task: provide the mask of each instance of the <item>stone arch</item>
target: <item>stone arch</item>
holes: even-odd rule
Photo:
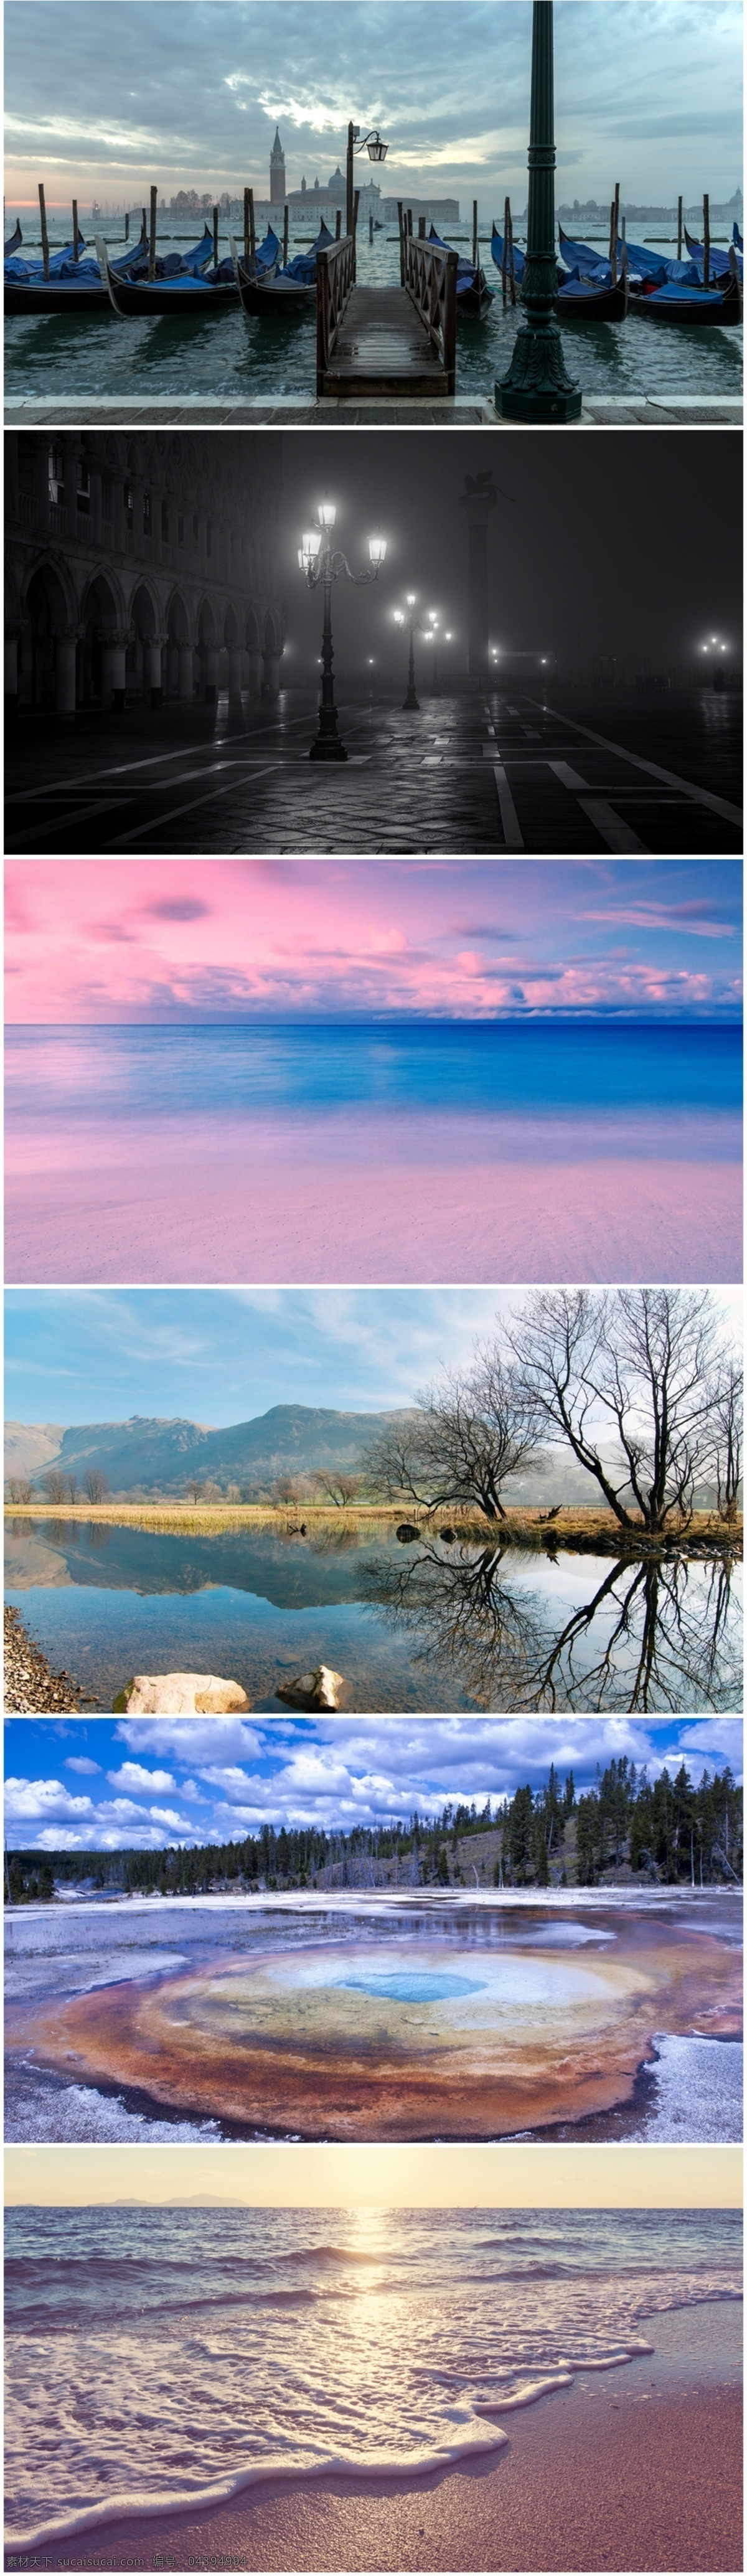
[[[126,684],[128,695],[143,698],[154,689],[161,690],[160,641],[157,646],[155,640],[159,635],[160,622],[148,583],[139,580],[134,590],[130,605],[130,637],[126,650]]]
[[[249,653],[261,650],[261,639],[259,622],[257,613],[254,607],[250,607],[246,613],[245,630],[245,641],[246,649]]]
[[[175,589],[170,596],[166,613],[166,646],[165,655],[166,689],[168,696],[191,700],[193,693],[193,621],[187,610],[181,592]]]
[[[122,638],[128,633],[130,623],[120,586],[115,576],[99,571],[88,582],[82,598],[77,657],[77,697],[85,705],[100,703],[105,693],[105,637],[115,635]]]
[[[207,705],[214,705],[218,694],[220,633],[211,601],[204,596],[198,612],[197,624],[198,680],[199,692]]]
[[[229,604],[225,612],[223,632],[223,642],[229,650],[238,648],[240,635],[240,626],[239,619],[233,605]]]
[[[65,703],[63,713],[75,712],[75,648],[76,614],[74,590],[65,566],[43,556],[30,568],[23,587],[20,624],[20,694],[23,705],[47,713],[60,709],[63,666]]]

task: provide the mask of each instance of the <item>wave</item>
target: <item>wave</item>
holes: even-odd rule
[[[331,2452],[312,2460],[265,2458],[216,2483],[167,2495],[162,2488],[151,2496],[139,2493],[119,2494],[95,2505],[85,2506],[6,2538],[9,2550],[32,2549],[117,2520],[139,2520],[158,2514],[203,2510],[213,2504],[228,2502],[238,2493],[268,2482],[348,2477],[372,2484],[382,2479],[420,2477],[456,2467],[462,2459],[495,2452],[507,2443],[509,2437],[497,2428],[487,2436],[416,2453],[354,2455]]]

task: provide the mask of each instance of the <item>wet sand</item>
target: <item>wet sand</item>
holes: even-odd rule
[[[14,1149],[6,1176],[6,1276],[11,1282],[185,1281],[377,1284],[449,1280],[454,1284],[572,1282],[635,1282],[648,1274],[697,1283],[737,1278],[741,1269],[741,1171],[737,1160],[594,1156],[555,1162],[480,1157],[467,1133],[453,1159],[366,1162],[363,1138],[357,1156],[325,1161],[313,1151],[296,1160],[286,1144],[281,1163],[237,1154],[228,1171],[193,1138],[191,1158],[126,1160],[120,1148],[115,1172],[92,1139],[90,1164],[59,1171],[59,1145],[30,1170],[14,1169]]]
[[[510,2441],[491,2458],[416,2481],[344,2479],[268,2484],[203,2513],[134,2518],[27,2553],[8,2551],[5,2565],[12,2570],[142,2569],[184,2576],[187,2570],[312,2571],[374,2571],[399,2576],[410,2570],[521,2576],[545,2570],[592,2576],[598,2571],[679,2571],[679,2576],[741,2570],[741,2303],[725,2302],[652,2317],[646,2331],[655,2349],[619,2371],[579,2373],[572,2387],[505,2419]]]

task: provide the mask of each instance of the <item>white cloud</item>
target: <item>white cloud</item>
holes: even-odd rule
[[[34,1781],[11,1777],[5,1783],[5,1812],[9,1820],[36,1819],[52,1814],[65,1818],[82,1818],[93,1814],[93,1803],[89,1796],[75,1796],[62,1784],[55,1780],[42,1780]]]
[[[187,1719],[158,1719],[122,1719],[117,1728],[117,1734],[128,1746],[132,1753],[169,1753],[177,1760],[184,1760],[191,1766],[214,1758],[229,1762],[233,1759],[256,1756],[262,1751],[261,1733],[241,1719],[213,1719],[204,1722]]]
[[[124,1761],[117,1772],[111,1771],[106,1774],[113,1787],[125,1789],[133,1793],[140,1791],[146,1794],[173,1791],[177,1785],[171,1773],[163,1770],[148,1771],[143,1765],[130,1761]]]
[[[65,1766],[80,1775],[93,1775],[98,1774],[102,1766],[86,1756],[65,1757]]]

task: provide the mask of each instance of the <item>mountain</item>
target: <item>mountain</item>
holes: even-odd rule
[[[28,1426],[16,1421],[6,1421],[4,1436],[5,1476],[34,1477],[58,1457],[60,1443],[64,1435],[62,1426],[50,1424]]]
[[[376,1432],[394,1420],[406,1418],[408,1408],[393,1412],[362,1413],[279,1404],[260,1417],[219,1429],[210,1429],[183,1418],[170,1419],[135,1417],[124,1423],[99,1423],[54,1430],[56,1446],[38,1447],[50,1426],[11,1426],[17,1435],[13,1466],[6,1454],[6,1473],[39,1475],[50,1465],[75,1474],[81,1484],[89,1468],[99,1469],[112,1491],[121,1495],[137,1488],[143,1492],[184,1497],[190,1476],[225,1487],[230,1482],[263,1487],[284,1471],[306,1476],[323,1467],[353,1467]]]

